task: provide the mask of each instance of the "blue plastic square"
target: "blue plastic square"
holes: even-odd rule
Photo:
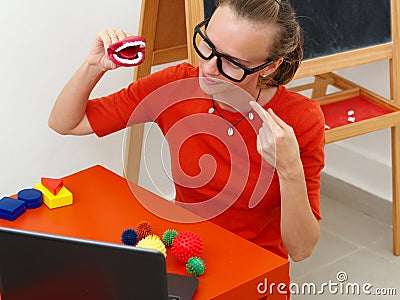
[[[26,210],[26,205],[25,201],[23,201],[7,197],[5,197],[0,200],[0,218],[2,218],[8,220],[13,221],[18,217],[23,214]]]

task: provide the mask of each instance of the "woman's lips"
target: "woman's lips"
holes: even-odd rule
[[[202,77],[202,80],[208,85],[217,85],[222,83],[222,81],[220,80],[215,80],[208,77],[204,77],[206,76]]]

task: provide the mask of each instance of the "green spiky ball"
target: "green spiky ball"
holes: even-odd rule
[[[169,229],[165,231],[162,237],[162,239],[165,245],[169,247],[171,246],[174,239],[178,234],[178,232],[174,229]]]
[[[199,276],[203,274],[205,270],[205,264],[203,259],[199,257],[192,257],[190,258],[189,258],[187,263],[186,265],[186,269],[189,274],[193,276]]]

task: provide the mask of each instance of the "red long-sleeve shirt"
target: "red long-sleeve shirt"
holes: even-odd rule
[[[198,85],[198,69],[186,63],[168,68],[132,83],[128,87],[106,97],[90,100],[87,105],[86,114],[95,133],[100,137],[125,128],[129,125],[146,122],[156,122],[161,129],[169,145],[171,156],[171,167],[176,190],[176,201],[200,215],[237,234],[283,257],[287,257],[287,252],[282,241],[280,227],[281,200],[278,176],[272,167],[263,160],[257,151],[256,144],[256,137],[262,121],[255,113],[252,121],[245,114],[224,110],[216,104],[223,118],[215,111],[211,114],[209,110],[212,106],[211,98],[202,92]],[[275,95],[263,108],[271,108],[285,122],[293,128],[299,145],[301,158],[303,164],[310,206],[317,219],[320,219],[320,173],[324,165],[324,118],[318,102],[289,91],[281,85]],[[233,136],[227,136],[227,128],[236,123]]]

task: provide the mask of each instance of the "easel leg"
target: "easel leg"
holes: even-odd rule
[[[129,181],[137,184],[139,179],[140,165],[141,156],[143,139],[144,125],[142,124],[138,124],[127,128],[126,134],[127,138],[125,143],[124,172],[124,177]]]
[[[321,85],[316,84],[313,88],[312,91],[312,95],[311,97],[312,99],[316,99],[320,97],[325,96],[327,91],[327,84]],[[317,75],[315,76],[314,77],[314,83],[316,83],[319,81],[321,81],[325,79]]]
[[[400,255],[400,171],[398,167],[400,162],[400,126],[393,127],[391,132],[392,148],[392,189],[393,193],[392,198],[392,213],[393,235],[393,255]]]
[[[393,193],[392,200],[393,201],[392,206],[393,240],[393,251],[394,255],[400,255],[400,173],[399,167],[400,159],[400,125],[392,128],[391,134],[392,146],[392,189]],[[391,99],[398,105],[400,102],[400,89],[399,85],[400,75],[400,52],[399,48],[400,42],[400,32],[399,28],[400,22],[400,6],[398,0],[391,0],[391,30],[393,49],[393,57],[389,60],[390,76],[390,89]]]
[[[158,11],[159,1],[149,1],[143,0],[141,10],[139,29],[138,35],[146,37],[146,51],[149,57],[144,61],[145,62],[134,69],[134,81],[138,80],[138,79],[150,74],[152,65],[154,48],[154,44],[156,32],[156,23]],[[140,161],[141,157],[144,126],[142,123],[128,128],[127,137],[125,148],[124,175],[128,180],[134,183],[138,183],[140,167]]]

